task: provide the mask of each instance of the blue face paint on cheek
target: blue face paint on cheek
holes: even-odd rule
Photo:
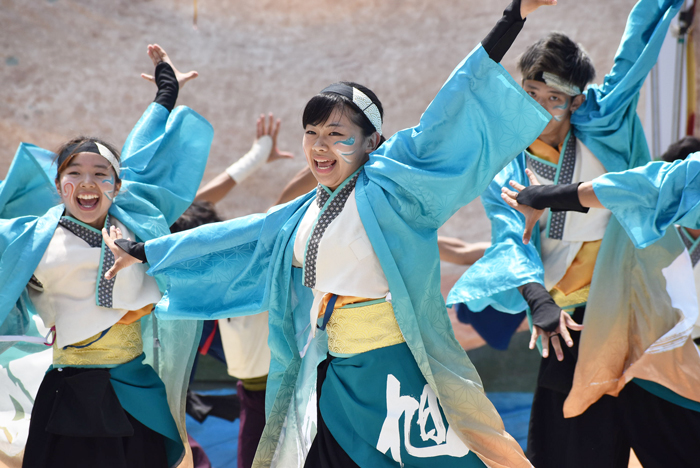
[[[103,193],[107,198],[108,200],[113,201],[113,197],[114,189],[113,187],[112,190],[107,191],[103,191]],[[110,177],[109,179],[105,179],[101,181],[102,184],[114,186],[114,177]]]
[[[553,109],[565,111],[569,108],[569,100],[567,99],[565,103],[559,106],[554,106]],[[563,120],[565,112],[563,112],[557,115],[552,114],[553,118],[558,122],[560,122]]]
[[[352,136],[347,139],[342,141],[339,141],[334,144],[336,145],[340,144],[346,146],[350,146],[354,145],[356,140],[353,136]],[[347,156],[352,156],[356,151],[355,149],[354,151],[348,152],[340,152],[340,153],[341,158],[347,163],[351,165],[352,161],[346,157]]]

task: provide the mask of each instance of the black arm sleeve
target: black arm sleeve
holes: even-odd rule
[[[589,208],[583,207],[579,199],[578,192],[578,188],[581,183],[573,183],[575,184],[553,185],[532,185],[527,187],[518,194],[516,201],[520,204],[532,207],[539,210],[549,208],[553,211],[575,211],[585,213],[589,212]]]
[[[523,27],[525,21],[521,16],[520,10],[521,8],[521,0],[513,0],[511,4],[505,9],[502,17],[481,43],[483,47],[489,55],[491,59],[499,63],[508,50]]]
[[[543,285],[537,283],[528,283],[521,288],[521,293],[531,310],[533,324],[548,332],[554,331],[559,325],[561,312],[561,308],[556,304]]]
[[[155,79],[158,89],[154,102],[158,103],[170,111],[174,108],[178,95],[179,89],[179,85],[172,67],[168,63],[160,62],[155,69]]]
[[[125,239],[117,239],[114,241],[117,246],[128,254],[144,263],[147,262],[145,251],[145,243],[141,242],[137,243],[128,239]]]

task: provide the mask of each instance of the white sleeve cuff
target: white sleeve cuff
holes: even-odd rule
[[[238,184],[242,183],[245,179],[265,164],[269,158],[272,147],[272,138],[268,135],[264,135],[255,141],[249,152],[234,163],[225,170],[230,177]]]

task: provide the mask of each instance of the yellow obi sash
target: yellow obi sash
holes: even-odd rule
[[[351,304],[335,308],[327,324],[326,329],[328,336],[328,348],[331,355],[345,357],[405,342],[395,317],[392,305],[383,299]]]
[[[53,349],[53,366],[99,366],[106,367],[119,365],[129,362],[142,354],[143,350],[140,320],[129,324],[115,324],[110,328],[87,339],[59,349],[54,342]]]

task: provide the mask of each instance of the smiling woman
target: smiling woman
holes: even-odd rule
[[[102,239],[101,228],[119,229],[125,236],[145,240],[163,235],[192,201],[202,176],[213,132],[208,122],[186,107],[174,108],[180,86],[195,75],[177,72],[160,46],[150,45],[147,52],[153,62],[158,93],[124,144],[123,160],[115,147],[99,139],[80,137],[70,140],[55,153],[22,143],[7,177],[0,185],[0,349],[5,370],[15,341],[22,357],[27,353],[27,341],[53,347],[52,365],[46,372],[34,399],[28,428],[15,431],[26,444],[22,464],[23,468],[45,468],[58,466],[124,468],[169,468],[179,465],[185,456],[184,406],[180,408],[188,370],[189,349],[173,358],[184,343],[198,341],[198,328],[190,324],[177,331],[177,346],[170,347],[165,329],[154,322],[149,314],[162,295],[157,282],[146,274],[145,264],[108,280],[102,275],[115,261]],[[153,337],[160,337],[158,355],[179,365],[175,370],[154,358]],[[20,381],[16,388],[2,387],[2,395],[26,391]],[[41,325],[50,330],[45,343],[37,335]]]
[[[113,232],[107,240],[117,260],[109,275],[138,260],[124,252],[131,252],[152,264],[149,272],[169,285],[167,303],[161,301],[157,310],[161,318],[221,318],[269,311],[271,361],[266,395],[267,419],[254,466],[309,467],[480,467],[531,467],[516,441],[505,432],[502,421],[484,393],[479,377],[454,335],[440,290],[437,230],[458,209],[478,196],[495,174],[537,137],[550,118],[498,64],[523,26],[525,15],[554,0],[515,0],[492,31],[454,70],[414,128],[403,130],[383,141],[381,103],[369,89],[352,82],[334,83],[310,99],[303,113],[303,147],[309,168],[319,184],[316,190],[267,212],[134,245]]]

